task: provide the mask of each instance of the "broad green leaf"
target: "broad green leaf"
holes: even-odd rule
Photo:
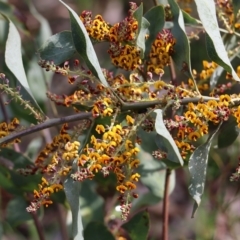
[[[33,3],[31,0],[27,0],[31,14],[39,21],[40,25],[38,34],[37,38],[38,46],[42,45],[43,42],[47,41],[48,38],[51,37],[52,33],[51,28],[47,20],[38,12]]]
[[[222,66],[218,66],[215,70],[210,79],[210,88],[211,90],[216,87],[216,85],[220,83],[221,81],[221,75],[224,79],[224,84],[226,80],[226,79],[223,73],[225,70]],[[233,35],[229,41],[227,41],[226,49],[229,51],[230,51],[235,48],[236,48],[237,40],[236,36]],[[237,50],[230,58],[231,63],[236,57],[239,57],[240,51],[240,50]]]
[[[77,51],[83,59],[88,67],[95,76],[100,80],[103,85],[107,87],[109,85],[108,84],[104,76],[100,66],[94,49],[85,27],[80,19],[80,17],[66,4],[63,1],[59,0],[69,11],[71,22],[71,24],[72,36],[75,47]]]
[[[64,182],[64,189],[68,203],[69,203],[72,214],[72,236],[74,240],[83,240],[83,227],[82,222],[80,205],[79,201],[80,189],[80,182],[75,181],[70,177],[68,177]]]
[[[163,6],[161,6],[160,5],[152,8],[144,14],[144,16],[150,24],[149,28],[149,36],[147,40],[146,41],[146,45],[145,56],[146,58],[149,54],[151,49],[152,42],[153,43],[156,38],[158,33],[163,29],[165,22],[165,14]]]
[[[224,123],[220,129],[218,137],[218,148],[224,148],[229,146],[235,141],[239,134],[239,130],[240,131],[237,125],[236,119],[235,118],[231,116],[228,121]]]
[[[26,200],[22,197],[16,197],[8,203],[6,210],[6,221],[12,226],[16,226],[25,222],[32,219],[31,215],[26,210],[27,205]]]
[[[178,163],[183,166],[184,163],[180,153],[177,146],[169,132],[165,126],[163,121],[163,117],[162,110],[160,109],[155,110],[155,111],[157,115],[155,123],[155,127],[156,131],[158,134],[156,137],[156,143],[159,147],[162,150],[166,150],[167,154],[167,158],[171,161]],[[163,146],[166,149],[162,149]]]
[[[236,18],[239,12],[240,8],[240,1],[238,0],[232,0],[233,7],[235,19],[236,22]]]
[[[23,168],[27,167],[28,166],[33,164],[30,160],[30,159],[25,156],[21,153],[17,152],[12,149],[8,148],[2,148],[0,153],[1,157],[2,157],[13,164],[14,169]]]
[[[141,25],[143,14],[143,3],[141,3],[139,7],[134,11],[133,15],[136,20],[137,20],[139,28],[138,29],[138,34],[140,33],[141,29]]]
[[[205,30],[207,34],[206,35],[206,45],[209,56],[212,60],[220,65],[227,71],[232,74],[233,78],[237,81],[240,81],[240,80],[233,68],[228,57],[228,55],[223,43],[222,38],[220,34],[219,28],[216,15],[215,3],[214,0],[195,0],[197,7],[198,14]]]
[[[76,51],[72,38],[72,33],[69,31],[63,31],[61,32],[56,34],[50,37],[42,46],[38,51],[40,58],[44,60],[52,61],[57,65],[58,65],[70,59]]]
[[[4,167],[0,165],[0,186],[4,189],[10,193],[14,194],[15,192],[15,187],[12,181],[11,180],[9,172],[9,170],[8,170]]]
[[[173,60],[179,69],[185,71],[183,72],[189,76],[187,77],[189,77],[194,80],[191,69],[190,52],[190,47],[188,39],[186,35],[185,30],[183,16],[182,12],[175,0],[169,0],[169,2],[171,9],[173,17],[173,21],[174,25],[172,29],[172,33],[173,35],[176,39],[176,43],[174,47],[174,51],[173,56],[172,55]],[[195,86],[197,90],[197,86],[195,82]]]
[[[141,27],[141,28],[137,38],[137,45],[141,50],[141,58],[143,58],[144,57],[145,49],[146,34],[148,33],[148,28],[150,25],[148,21],[143,17],[142,16]]]
[[[168,0],[156,0],[156,1],[158,4],[167,5],[168,4]]]
[[[214,137],[218,131],[221,125],[220,123],[218,127],[218,128],[211,134],[206,142],[198,147],[196,149],[192,154],[189,159],[189,164],[188,166],[190,174],[191,179],[189,187],[189,192],[192,197],[195,201],[193,209],[192,216],[193,217],[201,201],[201,197],[204,191],[205,180],[206,178],[207,166],[210,148]]]
[[[191,24],[196,25],[197,24],[201,24],[201,22],[195,18],[191,16],[191,15],[186,12],[182,10],[181,9],[183,16],[185,25],[186,24]]]
[[[28,66],[27,75],[27,76],[29,80],[29,85],[34,96],[36,100],[40,104],[42,103],[44,107],[42,111],[46,111],[45,106],[45,105],[47,98],[46,96],[47,88],[46,84],[43,78],[45,78],[45,79],[48,84],[51,77],[52,79],[53,73],[51,72],[47,72],[42,69],[38,64],[38,60],[36,56],[32,58]],[[38,90],[41,89],[41,91]],[[48,75],[48,80],[47,78]]]
[[[139,28],[138,26],[137,40],[136,42],[137,46],[141,49],[141,57],[143,58],[145,50],[145,39],[146,35],[148,32],[148,28],[150,24],[149,24],[148,20],[143,17],[143,4],[142,2],[138,8],[137,8],[133,14],[134,18],[137,20]]]
[[[80,202],[81,214],[83,223],[83,227],[85,227],[89,222],[94,221],[100,221],[98,222],[104,221],[104,199],[97,193],[96,188],[97,187],[95,181],[91,180],[86,180],[81,183],[80,198]]]
[[[145,211],[137,214],[133,217],[126,223],[122,225],[122,229],[123,227],[128,233],[131,239],[144,240],[148,239],[147,238],[148,233],[149,229],[149,216],[147,212]]]
[[[162,198],[158,197],[151,192],[146,192],[148,193],[140,194],[138,197],[138,198],[133,201],[132,204],[131,212],[135,212],[141,209],[154,205],[158,203],[162,200]]]
[[[5,62],[7,66],[19,82],[27,92],[31,98],[31,99],[39,109],[41,112],[41,110],[36,101],[30,89],[25,72],[23,65],[21,50],[21,39],[17,29],[16,28],[13,23],[9,19],[5,17],[9,22],[9,29],[5,52]]]
[[[84,240],[113,240],[115,239],[111,233],[107,228],[102,222],[90,222],[86,227],[84,230]]]
[[[164,194],[164,176],[166,167],[164,163],[162,161],[154,159],[152,155],[152,152],[157,150],[159,149],[155,142],[155,138],[157,133],[147,133],[141,129],[139,129],[137,133],[138,136],[141,140],[141,146],[137,146],[140,150],[139,154],[138,152],[138,157],[140,161],[140,165],[137,170],[137,171],[141,176],[141,181],[150,191],[153,195],[160,199],[162,199]]]

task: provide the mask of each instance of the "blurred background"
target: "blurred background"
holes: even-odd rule
[[[230,182],[229,178],[237,166],[239,151],[239,139],[230,147],[221,149],[211,148],[205,191],[201,205],[196,214],[195,218],[191,218],[193,202],[188,192],[189,178],[188,168],[176,170],[171,179],[172,192],[170,196],[169,240],[206,240],[210,239],[221,240],[235,240],[240,239],[240,219],[239,184]],[[41,107],[45,105],[45,112],[51,117],[71,114],[71,110],[60,107],[52,108],[51,104],[47,104],[45,80],[48,84],[51,92],[61,94],[73,91],[67,82],[62,76],[49,73],[44,75],[39,71],[37,49],[53,34],[66,30],[70,30],[70,24],[68,12],[65,7],[56,0],[27,1],[19,0],[11,0],[7,2],[12,8],[11,18],[20,31],[23,45],[23,59],[30,86]],[[81,192],[81,201],[84,226],[91,221],[103,220],[107,211],[112,211],[111,217],[105,221],[110,228],[121,224],[111,200],[116,197],[114,187],[110,180],[106,184],[100,175],[93,181],[84,182]],[[54,204],[38,213],[46,235],[46,239],[53,240],[70,239],[68,234],[71,220],[70,213],[64,205],[65,200],[64,193],[57,196]],[[94,16],[99,14],[111,24],[121,21],[127,14],[129,7],[129,2],[125,0],[65,0],[65,2],[80,15],[83,10],[91,10]],[[9,223],[2,230],[2,240],[38,239],[30,216],[26,217],[27,221],[9,221],[9,214],[13,214],[10,203],[14,196],[1,188],[1,220]],[[162,224],[162,203],[161,199],[164,180],[164,171],[161,170],[155,184],[160,186],[157,197],[150,194],[148,198],[135,203],[134,207],[136,211],[147,208],[151,218],[150,226],[149,239],[160,239]],[[23,139],[20,149],[33,160],[46,141],[50,141],[57,131],[53,129],[49,132],[43,132],[41,136],[34,134]],[[202,68],[202,60],[209,60],[203,42],[204,36],[200,33],[199,40],[192,39],[191,43],[192,51],[192,66],[199,72]],[[99,44],[95,46],[100,63],[105,67],[111,68],[110,60],[106,54],[107,45]],[[3,61],[5,35],[2,27],[0,41],[0,72],[5,72],[5,67]],[[139,195],[150,192],[143,184],[139,183]],[[155,5],[152,1],[144,1],[144,12]],[[13,107],[8,112],[10,118],[19,113],[19,109]],[[26,124],[33,121],[27,114],[22,117]],[[141,157],[146,161],[152,157],[147,154]],[[14,206],[24,215],[22,206]],[[181,73],[177,72],[184,82],[186,78]],[[195,7],[192,3],[192,12],[195,13]],[[135,1],[138,5],[143,1]],[[179,1],[183,5],[185,1]]]

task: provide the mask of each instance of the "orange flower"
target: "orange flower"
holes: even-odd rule
[[[134,124],[134,120],[135,121],[130,115],[127,115],[126,118],[128,124],[130,125]]]
[[[96,132],[97,130],[98,134],[104,133],[105,131],[105,127],[102,125],[97,125],[96,128]]]

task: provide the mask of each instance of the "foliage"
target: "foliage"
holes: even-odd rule
[[[87,10],[77,13],[68,5],[60,0],[59,5],[64,7],[69,14],[71,30],[65,30],[51,36],[37,48],[39,68],[57,74],[63,86],[61,94],[49,88],[50,75],[46,76],[44,71],[36,77],[45,85],[47,99],[34,97],[44,90],[40,87],[34,90],[27,78],[28,74],[33,66],[22,56],[20,31],[27,35],[26,31],[15,17],[10,4],[0,2],[1,23],[6,24],[4,62],[0,67],[0,99],[2,115],[0,126],[0,187],[12,195],[12,199],[8,204],[6,213],[9,224],[16,226],[33,218],[40,239],[45,239],[36,213],[59,202],[72,212],[71,237],[75,239],[148,239],[150,226],[149,215],[143,208],[149,207],[164,199],[163,239],[167,239],[166,231],[168,194],[173,190],[175,170],[187,168],[189,177],[189,192],[195,202],[193,208],[193,216],[201,202],[207,176],[208,161],[211,150],[220,153],[221,148],[234,147],[234,143],[238,136],[240,125],[240,99],[238,83],[240,75],[240,67],[236,63],[239,53],[238,41],[240,24],[239,5],[237,1],[207,0],[195,0],[196,7],[200,20],[191,15],[193,6],[192,1],[181,1],[169,0],[167,5],[155,2],[153,7],[146,10],[144,1],[140,5],[130,2],[127,16],[120,22],[113,24],[107,23],[101,15],[92,16],[92,12]],[[198,41],[207,49],[208,59],[198,59],[201,70],[193,70],[194,41]],[[39,143],[37,136],[25,143],[23,137],[40,130],[49,132],[43,143]],[[106,44],[108,56],[98,56],[94,48]],[[47,23],[29,2],[29,7],[43,25]],[[229,180],[234,181],[240,178],[239,167]],[[60,117],[55,106],[60,106],[68,113]],[[55,126],[58,132],[51,133],[49,128]],[[100,63],[104,58],[108,59],[104,67]],[[41,149],[32,147],[36,141]],[[148,192],[144,194],[139,190],[145,188]],[[168,183],[170,174],[171,186],[169,191]],[[204,34],[205,41],[198,40]],[[20,210],[20,214],[16,213],[16,205]],[[30,59],[35,59],[31,50]],[[217,146],[213,145],[216,138]]]

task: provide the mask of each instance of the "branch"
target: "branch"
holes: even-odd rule
[[[162,240],[168,240],[168,230],[169,208],[169,187],[170,181],[171,169],[167,168],[166,170],[165,183],[164,192],[163,209],[163,218],[162,235]]]
[[[160,100],[150,101],[134,102],[128,103],[121,101],[122,105],[121,109],[124,111],[125,110],[139,110],[141,109],[153,107],[157,105],[163,105],[163,103],[162,99],[158,99]],[[196,103],[200,101],[205,101],[214,100],[219,101],[219,98],[204,96],[200,96],[202,97],[187,98],[179,100],[182,105],[185,105],[191,102],[194,103]]]
[[[2,144],[6,142],[9,142],[15,139],[29,134],[35,132],[54,126],[66,123],[71,122],[77,121],[90,118],[92,117],[92,113],[91,112],[87,112],[85,113],[81,113],[68,116],[64,117],[47,120],[45,122],[38,125],[33,126],[18,132],[12,134],[0,139],[0,144]]]

